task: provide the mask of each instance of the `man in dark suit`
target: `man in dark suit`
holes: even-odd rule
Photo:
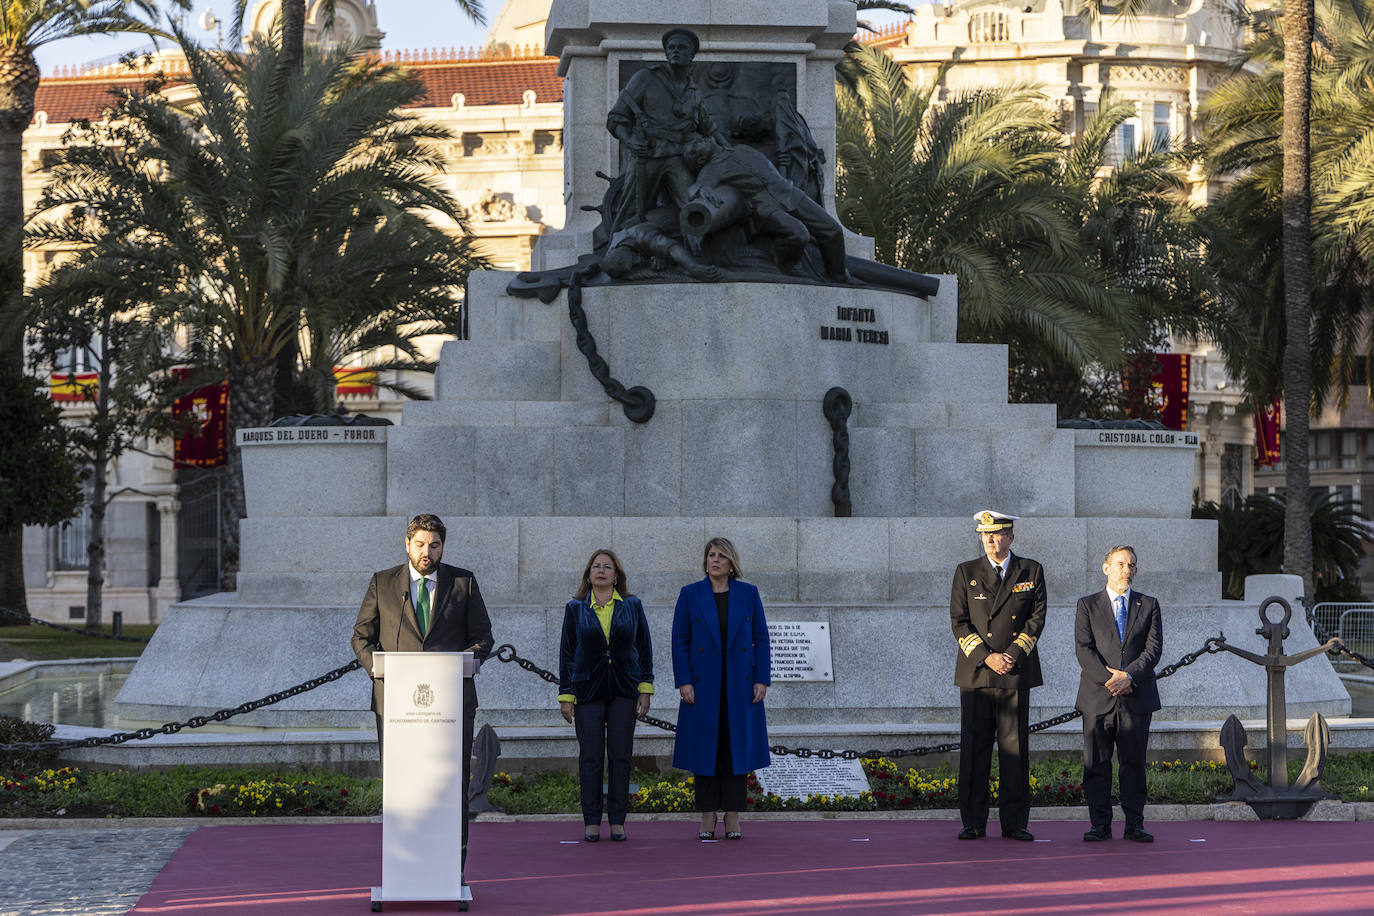
[[[958,839],[971,840],[984,836],[990,803],[989,782],[993,740],[997,742],[999,767],[999,811],[1002,837],[1025,841],[1035,839],[1027,828],[1030,805],[1028,739],[1029,690],[1043,683],[1036,644],[1045,622],[1047,596],[1041,564],[1010,553],[1015,516],[986,510],[973,516],[985,556],[957,566],[950,598],[951,624],[957,643],[955,682],[960,689],[961,725],[958,790],[962,824]]]
[[[1118,760],[1121,804],[1126,821],[1125,838],[1139,842],[1153,842],[1153,837],[1143,829],[1146,794],[1146,752],[1152,713],[1161,707],[1154,670],[1162,655],[1162,623],[1158,600],[1131,589],[1138,568],[1134,548],[1120,544],[1107,551],[1102,569],[1107,578],[1107,588],[1078,600],[1075,623],[1076,654],[1082,671],[1075,707],[1083,714],[1084,746],[1084,790],[1092,826],[1084,835],[1085,842],[1111,839],[1112,756],[1114,747]]]
[[[447,530],[439,517],[424,513],[409,520],[404,541],[408,562],[374,574],[361,604],[350,643],[364,670],[372,676],[374,651],[472,651],[479,661],[487,657],[494,645],[489,617],[473,572],[440,562]],[[464,678],[463,769],[469,771],[477,697],[472,678]],[[384,715],[382,679],[373,676],[371,708],[376,715],[380,754],[383,736]],[[464,791],[463,808],[462,854],[465,859],[468,839],[468,802]]]

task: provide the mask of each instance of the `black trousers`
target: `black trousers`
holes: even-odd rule
[[[963,826],[985,830],[990,804],[989,784],[992,747],[995,739],[998,749],[999,777],[999,816],[1003,832],[1028,827],[1030,805],[1028,739],[1029,690],[993,688],[961,688],[961,729],[958,782],[958,796]]]
[[[1146,800],[1146,753],[1152,713],[1133,713],[1120,702],[1112,711],[1101,715],[1083,716],[1084,748],[1083,756],[1084,764],[1083,788],[1093,827],[1110,826],[1112,819],[1111,793],[1112,779],[1112,757],[1115,749],[1118,762],[1121,805],[1127,827],[1142,827],[1144,820],[1144,808]]]
[[[607,701],[578,702],[575,706],[574,723],[579,745],[578,765],[581,807],[585,825],[589,827],[599,826],[602,815],[602,785],[605,778],[607,820],[612,825],[624,825],[627,815],[633,739],[636,720],[636,698],[615,697]]]
[[[476,706],[468,703],[464,710],[465,716],[463,726],[462,742],[464,758],[464,786],[462,804],[461,862],[465,868],[468,845],[469,831],[469,802],[467,786],[471,776],[471,768]],[[383,729],[384,721],[382,713],[375,713],[380,766],[383,750]]]

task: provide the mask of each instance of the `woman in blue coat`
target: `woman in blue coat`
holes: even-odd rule
[[[740,580],[741,568],[736,548],[728,539],[717,537],[707,542],[703,563],[706,578],[682,588],[676,605],[672,631],[673,675],[681,697],[673,760],[674,766],[695,773],[696,806],[701,813],[700,840],[715,839],[716,811],[723,811],[726,839],[741,839],[739,813],[745,805],[747,774],[770,763],[763,701],[770,683],[770,643],[764,611],[757,588]]]
[[[566,721],[575,724],[579,747],[579,777],[585,841],[594,843],[600,839],[603,776],[610,761],[606,782],[606,813],[613,841],[624,841],[635,718],[648,712],[653,686],[653,656],[646,615],[639,599],[629,594],[622,565],[612,550],[600,549],[589,558],[576,596],[566,606],[560,648],[559,706]]]

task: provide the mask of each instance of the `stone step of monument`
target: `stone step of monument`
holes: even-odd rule
[[[817,662],[789,666],[809,679],[787,680],[784,643],[775,646],[775,680],[768,697],[769,721],[777,727],[818,732],[854,725],[870,729],[910,729],[958,721],[958,692],[952,684],[956,647],[950,628],[947,602],[914,604],[836,599],[780,600],[771,586],[761,583],[770,626],[804,624],[812,647],[824,646],[829,655],[809,654]],[[272,603],[248,604],[243,593],[211,596],[173,606],[116,699],[115,714],[141,724],[176,721],[234,706],[313,679],[352,660],[349,638],[370,573],[341,575],[356,591],[335,603],[293,602],[287,588]],[[1205,656],[1159,683],[1163,708],[1156,722],[1263,717],[1266,698],[1264,672],[1249,661],[1224,652]],[[576,584],[577,569],[543,579],[543,599],[501,600],[499,572],[475,563],[480,572],[496,644],[512,644],[521,656],[556,674],[564,604]],[[355,670],[315,690],[231,720],[232,727],[294,729],[362,728],[370,724],[368,678]],[[1101,580],[1079,590],[1053,585],[1044,627],[1036,645],[1045,682],[1033,692],[1034,716],[1042,719],[1074,707],[1080,676],[1074,637],[1076,596],[1101,587]],[[1255,603],[1228,601],[1205,604],[1163,600],[1163,667],[1200,648],[1223,631],[1232,645],[1263,654]],[[502,729],[558,725],[555,686],[511,663],[489,660],[477,678],[481,718]],[[675,593],[661,598],[664,577],[643,575],[632,565],[629,588],[643,597],[654,650],[655,715],[672,720],[676,712],[670,646]],[[1316,658],[1285,671],[1289,717],[1350,715],[1351,696],[1326,659]],[[1315,638],[1300,617],[1293,618],[1287,650],[1296,653],[1316,646]],[[1146,592],[1163,595],[1173,572],[1153,569],[1136,583]],[[677,583],[691,578],[679,571]]]
[[[448,501],[453,482],[431,490],[429,504],[448,524],[445,560],[475,570],[490,602],[560,602],[576,587],[576,578],[592,550],[608,546],[620,555],[639,595],[658,601],[672,601],[682,585],[700,577],[702,544],[718,533],[732,538],[742,551],[746,577],[771,601],[866,601],[929,604],[947,603],[952,568],[979,553],[968,517],[894,518],[562,517],[464,516]],[[1059,518],[1028,518],[1018,524],[1016,550],[1043,563],[1052,601],[1069,600],[1101,587],[1101,557],[1108,547],[1122,543],[1134,545],[1140,558],[1141,588],[1168,600],[1209,601],[1220,597],[1220,575],[1210,568],[1216,554],[1216,524],[1204,520],[1144,518]],[[240,595],[249,603],[349,604],[358,601],[370,572],[400,562],[404,515],[372,517],[319,517],[307,519],[249,518],[241,523]],[[309,549],[301,550],[302,532],[308,532]]]
[[[607,399],[595,402],[454,399],[429,401],[412,401],[404,403],[401,428],[392,432],[393,437],[411,427],[425,427],[427,435],[432,427],[577,427],[610,425],[613,402]]]
[[[452,340],[442,344],[440,359],[435,375],[435,400],[559,400],[561,396],[560,369],[560,347],[557,341],[494,341],[481,342]]]
[[[376,775],[377,756],[375,732],[369,728],[338,730],[297,730],[215,733],[201,729],[134,742],[65,751],[61,758],[70,763],[131,769],[182,766],[219,766],[236,767],[295,766]],[[955,722],[939,725],[892,725],[797,727],[769,726],[769,742],[790,747],[857,751],[911,749],[958,741],[959,725]],[[570,725],[496,727],[501,744],[498,769],[519,772],[529,765],[544,769],[560,760],[575,768],[578,746]],[[1150,759],[1167,760],[1220,759],[1220,719],[1188,722],[1161,720],[1158,713],[1151,726]],[[1082,752],[1082,729],[1077,721],[1036,732],[1031,741],[1032,755],[1079,756]],[[1345,751],[1374,749],[1374,718],[1328,718],[1333,747]],[[641,724],[635,729],[635,757],[653,757],[665,773],[671,765],[673,735],[660,729]],[[1243,721],[1250,739],[1248,749],[1251,756],[1261,760],[1267,747],[1265,719],[1254,716]],[[1301,758],[1302,718],[1289,718],[1289,759]],[[101,736],[110,730],[59,726],[55,737],[66,740]],[[928,768],[953,759],[953,754],[944,757],[928,755],[900,759],[902,766]],[[1032,706],[1032,721],[1063,711]],[[479,708],[478,725],[486,719]]]
[[[967,402],[954,404],[896,402],[856,403],[850,422],[856,427],[885,427],[926,429],[930,427],[977,428],[1002,430],[1054,428],[1056,420],[1055,406],[1048,404],[1003,404]]]

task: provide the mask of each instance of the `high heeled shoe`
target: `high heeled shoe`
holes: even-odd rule
[[[715,822],[713,821],[712,829],[709,831],[703,830],[699,832],[698,836],[699,840],[704,841],[715,840]]]

